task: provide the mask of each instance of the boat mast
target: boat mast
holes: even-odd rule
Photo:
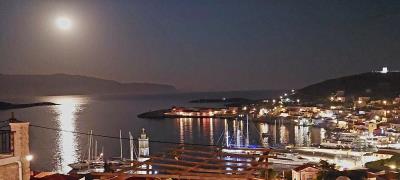
[[[95,140],[95,148],[94,155],[94,159],[97,159],[97,140]]]
[[[133,157],[133,149],[134,151],[133,146],[133,137],[131,133],[132,132],[129,132],[129,136],[130,148],[130,160],[133,161],[134,160]]]
[[[122,132],[120,128],[120,159],[122,160],[123,159],[123,155],[122,144]]]
[[[104,146],[102,146],[101,154],[101,158],[103,158],[104,154]]]
[[[249,144],[249,122],[248,113],[246,116],[246,122],[247,120],[246,124],[247,122],[246,133],[246,145],[248,148]]]
[[[91,158],[91,152],[92,140],[91,136],[92,138],[91,134],[92,136],[92,130],[90,130],[89,137],[89,141],[88,156],[88,164],[90,162]]]
[[[277,123],[275,118],[275,133],[274,142],[276,146],[277,143]]]
[[[236,147],[241,147],[241,136],[240,123],[238,127],[237,126],[236,140]]]
[[[229,133],[227,120],[225,118],[225,135],[226,141],[225,139],[226,143],[226,147],[229,147]]]
[[[93,133],[92,131],[90,137],[91,135],[91,160],[95,159],[94,158],[94,144]]]

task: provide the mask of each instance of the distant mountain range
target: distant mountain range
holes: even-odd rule
[[[0,74],[0,96],[32,96],[55,95],[74,95],[97,94],[141,94],[164,93],[176,92],[177,91],[175,87],[170,85],[146,83],[123,83],[111,80],[107,80],[98,78],[76,75],[61,74],[41,75],[8,75]]]
[[[365,73],[337,78],[328,80],[305,87],[299,90],[297,94],[302,97],[308,99],[315,99],[326,98],[331,95],[337,91],[345,91],[345,96],[349,97],[366,96],[377,98],[384,98],[395,97],[400,95],[400,72],[391,72],[385,73],[373,72]]]

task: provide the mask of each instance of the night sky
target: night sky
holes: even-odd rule
[[[171,84],[182,90],[203,91],[269,89],[282,89],[297,88],[329,78],[370,71],[386,66],[392,69],[400,69],[400,0],[369,0],[351,1],[343,0],[291,1],[244,0],[206,1],[173,0],[107,1],[63,1],[1,0],[0,5],[0,73],[9,74],[39,74],[62,73],[86,75],[126,82],[150,82]],[[65,16],[70,18],[73,26],[68,32],[56,28],[54,22],[57,16]]]

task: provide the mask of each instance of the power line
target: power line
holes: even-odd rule
[[[32,127],[44,129],[56,131],[61,132],[66,132],[76,134],[85,135],[89,136],[90,135],[98,137],[114,139],[119,139],[121,138],[119,137],[106,135],[98,134],[93,134],[82,132],[76,131],[66,130],[55,128],[43,126],[31,124],[29,125]],[[183,145],[202,146],[208,146],[206,147],[217,146],[215,145],[206,144],[188,143],[183,143],[167,141],[151,140],[149,140],[149,142],[156,143],[168,144]],[[123,137],[120,139],[128,140],[129,140],[129,138]],[[132,139],[135,140],[139,140],[136,138]]]

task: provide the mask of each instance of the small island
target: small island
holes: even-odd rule
[[[55,103],[49,102],[42,102],[32,103],[16,104],[5,102],[0,102],[0,110],[18,109],[22,108],[26,108],[38,106],[45,106],[60,105]]]

